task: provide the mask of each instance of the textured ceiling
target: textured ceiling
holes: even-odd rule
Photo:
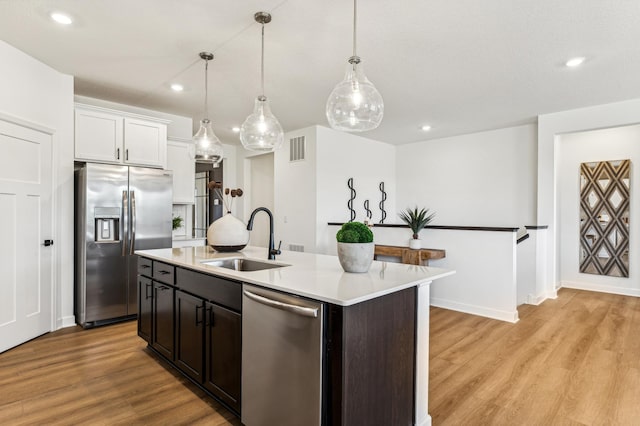
[[[266,26],[266,93],[272,103],[272,109],[286,131],[316,124],[327,125],[323,107],[334,85],[342,78],[351,49],[352,4],[351,0],[0,0],[0,38],[61,72],[74,75],[77,94],[193,117],[196,124],[203,112],[204,66],[197,53],[206,49],[216,54],[209,71],[210,115],[219,138],[228,143],[239,142],[231,127],[240,125],[251,111],[259,90],[260,26],[252,20],[255,11],[271,11],[274,20]],[[373,139],[400,144],[532,122],[540,114],[640,97],[640,0],[443,0],[359,1],[358,48],[367,75],[385,98],[385,116],[380,128],[362,135]],[[50,11],[66,11],[76,22],[65,28],[49,20]],[[578,69],[566,69],[563,61],[574,56],[586,56],[587,62]],[[176,81],[187,88],[181,94],[170,91],[169,85]],[[429,123],[433,131],[422,133],[419,126]]]

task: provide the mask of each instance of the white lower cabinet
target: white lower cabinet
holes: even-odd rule
[[[169,139],[167,143],[167,169],[173,171],[173,204],[195,204],[195,167],[194,152],[195,148],[192,142],[183,140]]]
[[[165,168],[167,159],[167,124],[171,121],[132,114],[84,104],[76,104],[75,111],[75,160]]]

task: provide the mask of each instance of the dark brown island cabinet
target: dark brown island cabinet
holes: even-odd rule
[[[321,425],[409,426],[414,424],[415,396],[417,289],[413,287],[349,306],[340,306],[324,302],[326,314],[323,319]],[[242,376],[242,283],[140,256],[138,265],[139,305],[138,335],[148,342],[149,347],[193,382],[240,417],[242,412],[241,390]]]

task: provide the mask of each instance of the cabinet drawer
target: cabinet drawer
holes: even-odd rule
[[[242,304],[242,287],[240,283],[204,274],[181,268],[177,268],[177,287],[183,290],[234,310],[240,312]]]
[[[145,258],[142,257],[138,257],[138,274],[143,275],[150,277],[151,277],[153,272],[152,267],[152,260]]]
[[[153,276],[154,280],[162,282],[171,285],[175,285],[175,267],[172,265],[156,261],[153,261]]]

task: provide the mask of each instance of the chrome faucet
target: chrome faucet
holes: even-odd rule
[[[247,230],[252,231],[254,218],[257,212],[262,211],[266,212],[269,216],[269,220],[270,232],[269,240],[268,257],[271,260],[275,260],[275,256],[282,254],[280,249],[282,241],[281,240],[278,249],[274,249],[274,226],[273,215],[271,211],[265,207],[258,207],[251,213],[250,218],[247,225]]]

